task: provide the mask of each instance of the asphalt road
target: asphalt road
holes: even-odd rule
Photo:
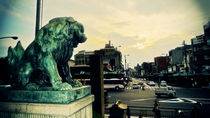
[[[132,89],[132,82],[129,87],[122,91],[109,91],[108,94],[109,97],[108,102],[110,104],[114,103],[116,100],[120,100],[123,103],[128,105],[129,106],[133,106],[133,108],[147,109],[147,107],[151,108],[149,109],[151,112],[151,109],[154,105],[154,101],[157,100],[159,101],[160,108],[164,108],[173,110],[176,108],[185,110],[186,112],[190,112],[188,114],[188,117],[190,113],[194,107],[194,106],[198,105],[195,103],[200,102],[202,105],[202,109],[203,109],[208,112],[210,111],[210,90],[206,89],[198,88],[190,88],[174,87],[174,88],[176,91],[176,97],[172,98],[164,97],[157,98],[154,92],[154,91],[157,86],[157,84],[155,87],[151,87],[145,84],[146,85],[146,89],[144,91],[140,89]],[[131,111],[131,115],[137,115],[137,117],[139,113],[138,111],[134,112]],[[139,82],[139,80],[134,79],[133,83]]]

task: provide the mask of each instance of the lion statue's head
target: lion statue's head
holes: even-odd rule
[[[42,43],[47,43],[45,44],[56,42],[54,43],[61,42],[66,42],[66,44],[70,45],[70,46],[75,48],[80,43],[81,43],[85,42],[87,38],[86,37],[84,34],[84,29],[83,25],[76,21],[71,17],[57,17],[59,18],[55,18],[49,21],[49,23],[40,29],[36,38],[36,40]],[[49,42],[49,39],[53,39],[51,40]]]
[[[55,58],[60,58],[55,56],[57,55],[63,55],[61,54],[57,54],[57,52],[64,53],[64,52],[69,55],[64,55],[64,57],[66,60],[71,58],[73,50],[73,48],[77,47],[78,44],[81,43],[85,42],[87,38],[86,37],[84,33],[84,29],[83,25],[76,21],[71,17],[57,17],[59,18],[55,18],[49,21],[49,23],[40,29],[37,36],[35,38],[35,42],[43,47],[42,50],[46,50],[46,52],[49,52],[54,51],[56,55],[55,55],[54,54]]]

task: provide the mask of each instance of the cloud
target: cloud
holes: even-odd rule
[[[23,1],[26,6],[26,4],[29,5],[33,5],[28,2],[26,1],[28,0],[19,0],[21,1],[13,0],[6,0],[8,1],[1,2],[0,7],[0,11],[6,14],[9,14],[22,20],[23,21],[30,22],[34,22],[34,17],[36,16],[32,17],[31,16],[30,17],[31,13],[28,14],[27,12],[22,9],[24,8],[19,8],[24,6],[23,3]],[[30,7],[25,8],[28,10],[26,11],[31,11],[31,9],[27,9]],[[35,7],[34,5],[33,9]],[[34,12],[35,14],[35,11]]]
[[[133,45],[133,47],[139,49],[143,49],[145,46],[141,43],[135,43],[137,44]]]
[[[21,16],[20,13],[15,12],[9,9],[5,6],[4,7],[1,3],[0,6],[0,10],[1,12],[5,12],[5,14],[9,14],[14,16],[19,17]],[[13,7],[13,9],[14,9],[14,8]]]
[[[153,39],[149,39],[145,37],[139,37],[136,39],[138,39],[136,43],[133,45],[132,46],[132,47],[140,50],[146,48],[155,44],[155,43],[158,39],[157,40]],[[141,34],[140,36],[142,36]],[[159,38],[159,40],[160,40],[160,39]]]
[[[210,13],[209,15],[210,11],[209,7],[210,5],[210,1],[208,0],[193,0],[200,10],[203,16],[202,19],[203,17],[203,21],[204,25],[207,21],[210,21]]]
[[[102,48],[110,39],[114,46],[118,46],[121,45],[121,48],[117,48],[124,54],[131,54],[128,58],[132,59],[132,63],[138,63],[142,61],[152,60],[155,55],[162,54],[164,50],[167,51],[172,47],[176,47],[183,40],[187,40],[189,43],[191,38],[202,33],[203,17],[209,15],[204,11],[208,11],[207,7],[209,2],[202,2],[198,4],[192,1],[201,1],[199,0],[130,0],[105,0],[101,1],[95,0],[57,0],[49,1],[44,0],[44,10],[43,25],[48,23],[50,19],[60,16],[72,16],[76,20],[84,25],[85,30],[88,40],[84,44],[80,44],[75,51],[83,50],[87,50],[91,51]],[[17,3],[21,6],[15,7],[8,11],[8,10],[0,6],[0,10],[8,13],[17,17],[18,18],[24,20],[21,22],[27,25],[32,25],[29,22],[34,22],[35,15],[35,7],[36,5],[34,1],[22,0]],[[23,42],[31,38],[26,36],[27,38],[23,37]],[[202,10],[199,6],[204,6]],[[28,33],[23,32],[23,36]],[[24,43],[24,45],[28,45],[28,43]],[[26,20],[27,22],[23,22]],[[207,1],[209,0],[202,0]],[[30,16],[34,15],[33,17]]]

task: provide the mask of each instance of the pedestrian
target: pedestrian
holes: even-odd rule
[[[155,100],[154,103],[153,111],[155,115],[155,118],[160,118],[161,116],[159,106],[160,106],[157,100]]]
[[[198,101],[192,110],[191,114],[191,118],[200,118],[201,117],[200,114],[202,108],[202,104],[199,102]]]
[[[184,118],[184,114],[182,110],[178,109],[175,109],[176,117],[177,118]]]
[[[145,90],[145,85],[142,85],[142,90]]]

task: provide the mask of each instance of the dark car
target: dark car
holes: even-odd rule
[[[143,84],[143,82],[139,82],[138,85],[142,86]]]

